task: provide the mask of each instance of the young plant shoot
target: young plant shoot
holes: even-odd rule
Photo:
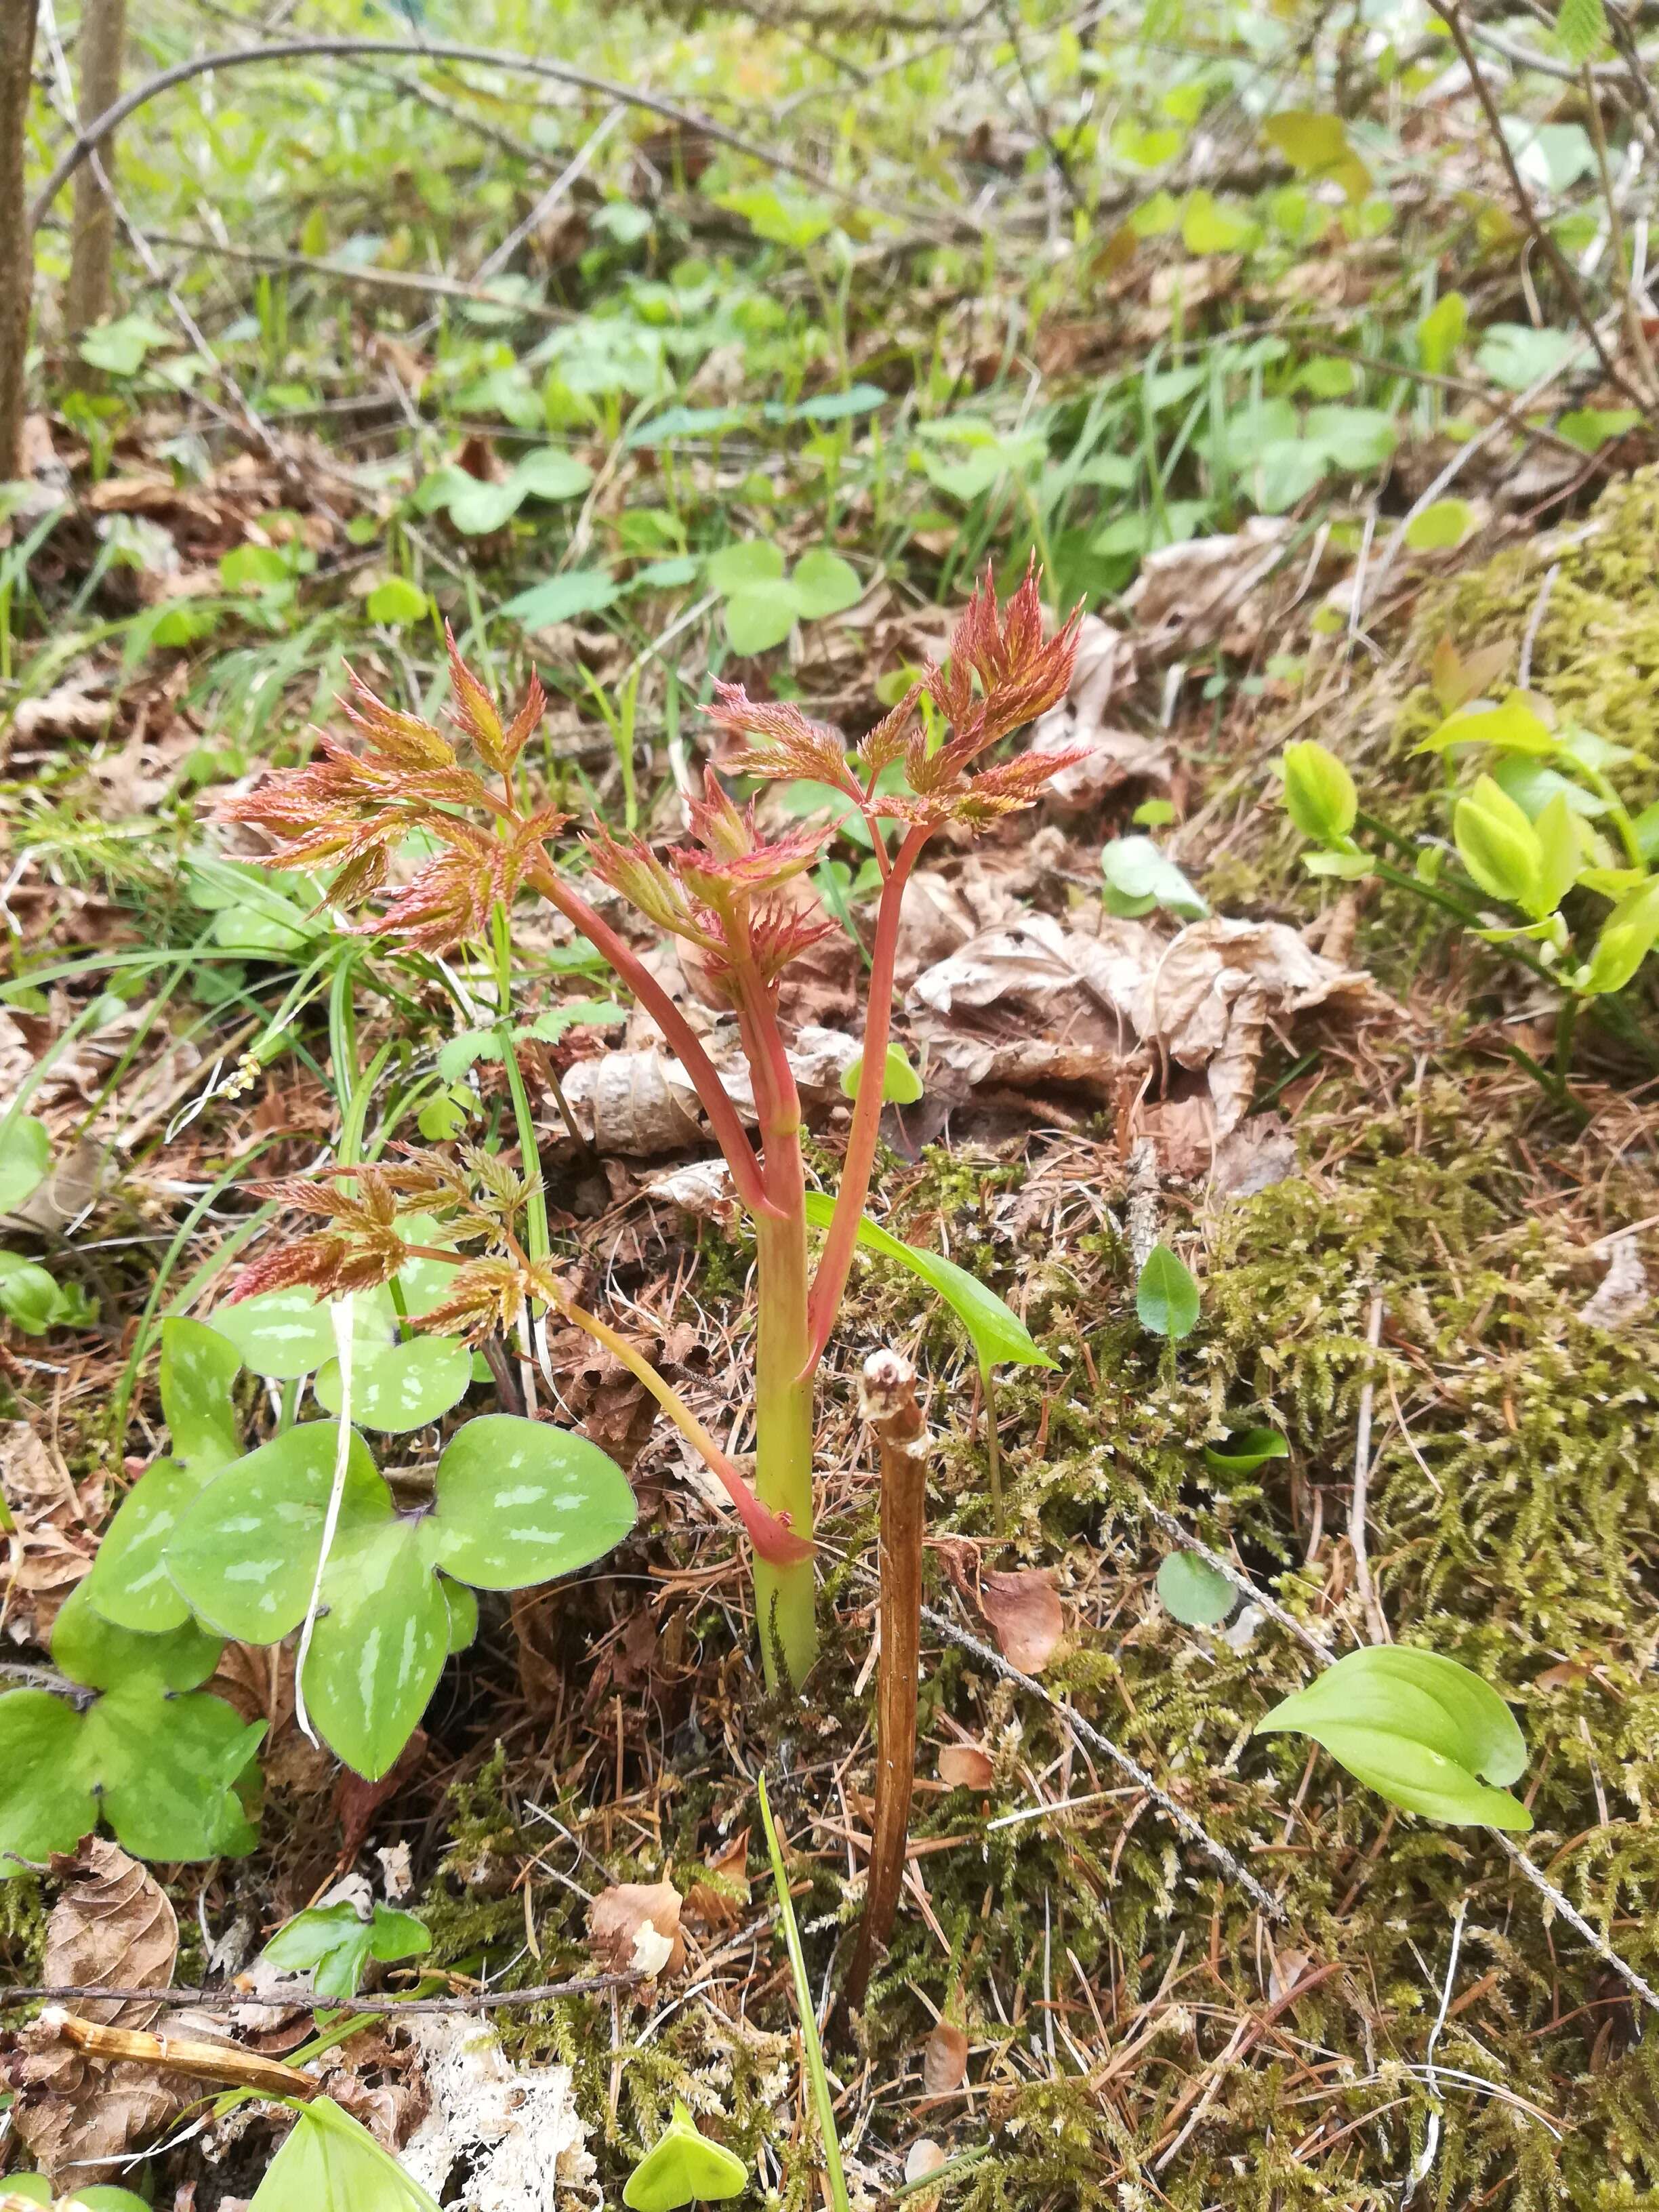
[[[511,718],[502,714],[451,643],[451,676],[460,744],[356,684],[349,714],[362,750],[325,734],[318,757],[225,803],[223,815],[274,834],[276,868],[333,868],[330,905],[360,915],[355,928],[441,953],[469,940],[494,949],[507,1008],[511,915],[522,896],[544,900],[604,957],[686,1070],[754,1230],[757,1261],[754,1489],[635,1346],[578,1304],[550,1246],[527,1109],[518,1115],[524,1176],[516,1182],[482,1153],[407,1152],[390,1165],[272,1187],[286,1206],[323,1217],[320,1230],[256,1261],[239,1279],[238,1297],[301,1284],[327,1297],[374,1291],[419,1258],[453,1263],[450,1293],[416,1323],[475,1343],[559,1315],[623,1359],[707,1462],[732,1499],[753,1548],[757,1613],[768,1680],[802,1683],[817,1649],[812,1552],[815,1377],[842,1300],[875,1164],[884,1085],[862,1083],[853,1109],[839,1189],[817,1265],[810,1251],[801,1108],[780,1020],[779,981],[789,965],[837,926],[799,888],[836,831],[826,823],[768,836],[709,769],[684,843],[663,854],[598,824],[562,860],[550,848],[568,817],[529,792],[520,758],[545,707],[538,681]],[[741,748],[723,764],[733,776],[822,783],[847,801],[866,826],[881,880],[863,1048],[865,1066],[886,1066],[901,905],[919,859],[939,830],[979,830],[1030,804],[1076,753],[1024,754],[981,765],[994,748],[1066,696],[1075,656],[1078,617],[1046,635],[1035,568],[1003,608],[988,572],[957,624],[945,666],[930,668],[854,751],[792,704],[753,702],[740,687],[716,685],[712,723]],[[676,943],[690,988],[734,1020],[753,1082],[758,1150],[688,1016],[633,946],[573,878],[579,866]],[[437,851],[393,887],[391,863],[417,833]],[[441,1218],[441,1245],[415,1242],[405,1224],[416,1213]]]

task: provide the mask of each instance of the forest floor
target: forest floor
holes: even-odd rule
[[[155,1360],[164,1317],[210,1315],[270,1221],[250,1182],[313,1170],[338,1136],[342,995],[353,1003],[373,1135],[448,1128],[514,1151],[505,1069],[440,1058],[460,1028],[428,960],[335,928],[305,887],[262,874],[258,837],[207,818],[329,725],[348,664],[413,711],[446,699],[442,628],[510,699],[533,668],[553,706],[526,757],[550,798],[672,842],[708,750],[698,710],[716,676],[806,707],[854,740],[940,652],[982,562],[1007,586],[1035,554],[1055,613],[1087,610],[1072,696],[1039,730],[1088,757],[1033,812],[975,842],[944,840],[912,890],[895,1031],[925,1078],[919,1103],[889,1109],[870,1212],[994,1289],[1053,1364],[1000,1369],[989,1400],[951,1313],[908,1276],[858,1262],[819,1393],[823,1653],[803,1698],[763,1687],[747,1563],[716,1498],[639,1384],[585,1337],[555,1331],[529,1409],[580,1431],[627,1468],[641,1506],[634,1533],[597,1565],[540,1589],[486,1599],[393,1773],[364,1784],[307,1736],[291,1652],[228,1645],[212,1687],[267,1730],[251,1855],[155,1869],[178,1922],[161,1978],[204,1993],[188,2018],[281,2057],[313,2033],[313,2008],[235,2008],[263,1943],[285,1919],[354,1878],[431,1937],[420,1964],[382,1973],[386,2000],[544,1988],[607,1963],[591,1936],[593,1900],[621,1884],[672,1884],[684,1949],[658,1977],[489,2014],[577,2202],[612,2201],[678,2098],[794,2211],[819,2203],[823,2166],[755,1778],[766,1776],[814,1988],[826,1995],[857,1914],[869,1845],[876,1486],[854,1382],[876,1346],[917,1365],[933,1440],[918,1786],[896,1936],[854,2034],[828,2053],[848,2183],[870,2204],[928,2171],[923,2138],[951,2160],[930,2187],[960,2211],[1647,2203],[1659,2187],[1659,1318],[1644,1274],[1659,1220],[1653,1060],[1586,1022],[1563,1079],[1555,994],[1446,915],[1375,877],[1354,884],[1305,872],[1275,763],[1285,742],[1315,737],[1346,763],[1369,815],[1445,842],[1441,765],[1413,750],[1441,719],[1449,673],[1518,686],[1626,750],[1642,800],[1659,681],[1659,451],[1627,395],[1574,357],[1571,304],[1522,271],[1510,180],[1455,53],[1426,27],[1389,47],[1286,15],[1269,49],[1233,9],[1173,14],[1129,43],[1043,11],[775,21],[429,8],[420,28],[644,84],[778,150],[820,185],[605,94],[381,58],[257,68],[160,100],[128,129],[122,309],[76,349],[54,319],[64,235],[40,236],[41,313],[27,480],[0,548],[0,805],[8,979],[0,989],[0,1102],[46,1125],[46,1178],[7,1217],[6,1247],[36,1267],[0,1333],[0,1655],[33,1680],[117,1504],[162,1448]],[[745,1434],[753,1244],[731,1208],[674,1174],[708,1155],[676,1111],[647,1024],[578,1028],[526,1054],[550,1214],[561,1248],[719,1437]],[[1423,1644],[1492,1683],[1520,1719],[1533,1830],[1517,1840],[1399,1814],[1299,1737],[1252,1738],[1253,1725],[1330,1657],[1368,1644]],[[284,2124],[257,2106],[202,2130],[100,2078],[21,2073],[35,2001],[18,1999],[0,2166],[129,2153],[158,2208],[234,2212]],[[394,2150],[452,2125],[448,2203],[519,2212],[459,2085],[470,2015],[386,2016],[343,2039],[325,2061],[327,2092]],[[832,1040],[857,1034],[872,907],[866,854],[849,836],[818,878],[845,926],[793,972],[784,1018],[830,1072],[807,1091],[809,1167],[832,1190],[848,1119]],[[1605,219],[1573,69],[1501,81],[1511,119],[1530,118],[1537,199],[1576,252]],[[64,1868],[0,1881],[0,1980],[35,1990],[60,1978]],[[1162,1343],[1136,1317],[1136,1266],[1158,1240],[1197,1279],[1197,1328]],[[528,908],[516,939],[528,1016],[599,985]],[[1185,1626],[1154,1586],[1170,1555],[1199,1543],[1235,1592],[1228,1619]],[[1177,872],[1144,915],[1103,902],[1103,849],[1150,835]],[[1345,117],[1364,182],[1327,192],[1332,164],[1287,155],[1262,116]],[[131,75],[254,27],[167,0]],[[399,34],[343,5],[294,10],[267,42],[308,33]],[[1012,1619],[997,1578],[1026,1571],[1059,1602]],[[249,1443],[275,1431],[281,1393],[242,1378]],[[1113,959],[1153,1008],[1127,1028],[1097,964]],[[43,174],[61,86],[48,46],[39,118]],[[1285,1441],[1255,1465],[1224,1449],[1243,1428]],[[81,1983],[116,1978],[96,1943],[70,1957]]]

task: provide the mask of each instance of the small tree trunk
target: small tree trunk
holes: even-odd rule
[[[71,259],[64,302],[65,326],[75,336],[100,320],[109,311],[115,210],[106,181],[112,185],[115,140],[112,135],[76,172]],[[77,58],[79,64],[79,119],[83,131],[119,98],[126,32],[126,0],[85,0],[82,13]],[[0,9],[16,4],[16,0],[0,0]]]
[[[0,0],[0,477],[15,477],[21,470],[25,393],[25,368],[33,275],[32,241],[27,221],[25,158],[38,0]]]

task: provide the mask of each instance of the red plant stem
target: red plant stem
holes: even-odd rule
[[[716,1140],[730,1168],[739,1199],[757,1218],[775,1214],[753,1148],[728,1093],[699,1038],[668,994],[623,938],[547,863],[532,872],[535,886],[599,951],[650,1015],[695,1086]]]
[[[797,1567],[811,1559],[812,1546],[760,1503],[726,1454],[650,1361],[625,1338],[574,1302],[561,1299],[558,1308],[567,1319],[606,1348],[637,1379],[709,1467],[729,1496],[758,1558],[777,1567]]]
[[[848,1274],[875,1161],[884,1087],[883,1079],[890,1028],[898,927],[905,886],[932,830],[929,824],[911,828],[896,854],[882,892],[874,935],[867,1016],[862,1044],[862,1071],[834,1214],[811,1286],[809,1303],[809,1349],[804,1375],[814,1372],[830,1338]]]

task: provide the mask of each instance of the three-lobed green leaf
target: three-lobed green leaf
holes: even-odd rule
[[[400,1514],[360,1437],[351,1432],[337,1513],[302,1685],[323,1736],[347,1763],[372,1779],[389,1771],[424,1712],[447,1654],[475,1632],[476,1607],[457,1586],[513,1589],[572,1571],[609,1552],[632,1527],[638,1509],[623,1470],[587,1439],[518,1416],[487,1415],[465,1425],[438,1463],[434,1510],[423,1515]],[[166,1552],[167,1570],[183,1597],[202,1619],[242,1641],[269,1644],[301,1626],[312,1601],[334,1483],[338,1425],[315,1421],[288,1431],[218,1474],[187,1507]]]

